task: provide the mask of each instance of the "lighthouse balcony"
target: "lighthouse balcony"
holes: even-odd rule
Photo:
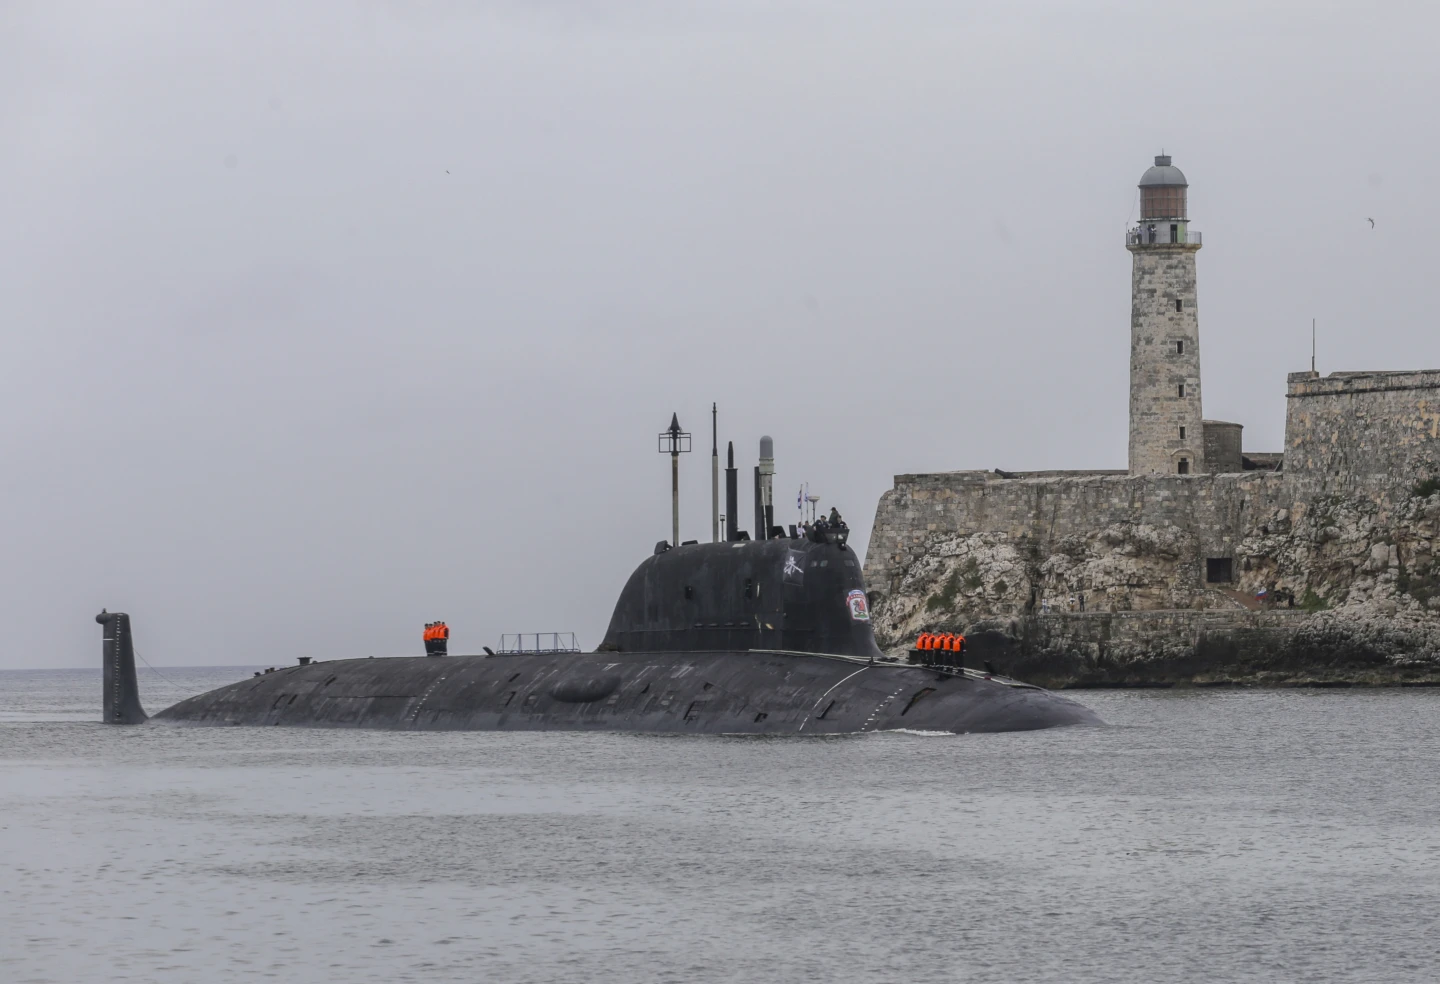
[[[1188,229],[1184,222],[1149,222],[1130,228],[1126,234],[1126,246],[1155,245],[1180,245],[1201,246],[1203,237],[1200,232]]]

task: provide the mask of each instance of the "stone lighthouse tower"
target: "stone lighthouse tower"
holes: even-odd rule
[[[1204,473],[1205,469],[1196,293],[1196,254],[1201,246],[1201,234],[1188,230],[1186,177],[1162,154],[1140,179],[1141,211],[1140,224],[1127,232],[1127,248],[1133,256],[1130,384],[1129,471],[1131,475]]]

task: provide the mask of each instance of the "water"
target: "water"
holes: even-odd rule
[[[0,672],[0,981],[193,981],[864,982],[1434,981],[1440,978],[1440,797],[1434,775],[1440,744],[1440,691],[1085,693],[1111,727],[991,736],[878,735],[796,739],[537,734],[400,734],[279,729],[112,728],[98,724],[99,671]],[[242,677],[246,670],[141,672],[150,707]]]

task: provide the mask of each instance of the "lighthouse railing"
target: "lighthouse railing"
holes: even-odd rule
[[[1157,223],[1152,230],[1148,225],[1129,228],[1126,234],[1126,245],[1202,245],[1202,234],[1198,231],[1181,229],[1176,233],[1177,237],[1173,242],[1170,238],[1171,232],[1168,224]]]

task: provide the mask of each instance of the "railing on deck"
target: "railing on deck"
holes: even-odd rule
[[[503,635],[497,652],[510,654],[533,653],[580,652],[574,633],[551,632],[547,633],[523,633]]]
[[[1157,224],[1153,231],[1153,240],[1148,225],[1133,227],[1126,232],[1126,245],[1202,245],[1202,236],[1201,232],[1190,230],[1180,230],[1176,242],[1169,241],[1170,231],[1167,224]]]

